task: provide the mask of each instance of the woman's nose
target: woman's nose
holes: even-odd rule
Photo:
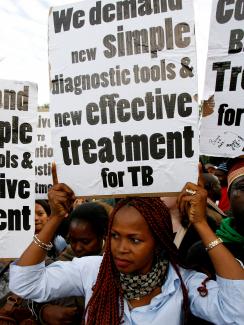
[[[82,244],[78,242],[78,244],[77,242],[74,246],[74,250],[76,254],[77,252],[77,254],[83,251],[83,245]]]
[[[129,251],[129,247],[128,243],[126,239],[121,239],[119,243],[118,244],[118,251],[121,253],[127,253]]]

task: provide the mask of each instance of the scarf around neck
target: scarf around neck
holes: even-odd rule
[[[161,287],[165,281],[168,268],[169,262],[168,260],[159,260],[154,265],[151,271],[144,275],[126,274],[120,272],[120,281],[124,296],[128,300],[132,300],[134,299],[139,300],[153,291],[157,287]]]
[[[224,242],[228,243],[232,242],[240,244],[244,247],[244,237],[235,230],[232,226],[233,218],[225,218],[227,219],[223,219],[220,226],[220,229],[216,231],[216,233],[223,241]]]

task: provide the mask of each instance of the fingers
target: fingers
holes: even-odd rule
[[[193,183],[187,182],[189,183],[186,183],[178,197],[177,202],[179,209],[180,212],[182,216],[187,216],[189,207],[193,199],[193,198],[199,190],[200,189],[199,186]]]
[[[206,217],[206,209],[207,195],[207,191],[201,187],[195,184],[188,182],[184,187],[179,196],[178,200],[178,204],[180,212],[183,216],[187,216],[187,217],[190,222],[195,224],[201,222],[205,221]]]
[[[75,196],[73,191],[68,185],[61,183],[58,182],[58,177],[57,175],[56,162],[52,163],[52,172],[53,186],[50,192],[54,192],[57,197],[70,198],[68,199],[73,201],[75,200]]]
[[[55,190],[62,191],[64,191],[70,195],[74,195],[74,193],[73,191],[68,185],[61,183],[58,182],[58,178],[57,173],[56,164],[54,161],[52,164],[52,171],[53,187],[51,187]]]
[[[183,197],[186,196],[191,196],[189,192],[188,194],[186,190],[191,190],[196,191],[198,187],[198,186],[192,183],[188,182],[189,183],[186,183],[178,197],[177,202],[180,207],[180,204],[182,200]]]
[[[50,189],[48,196],[52,213],[54,215],[60,215],[66,217],[67,217],[72,209],[73,204],[74,200],[74,196],[73,192],[69,193],[65,191],[57,190],[56,190],[54,185],[54,188]],[[60,185],[62,184],[57,184]]]
[[[53,185],[53,187],[49,189],[48,194],[49,203],[51,208],[51,212],[52,216],[59,216],[63,218],[69,217],[68,216],[72,209],[74,200],[75,200],[75,196],[73,191],[70,187],[65,184],[61,183],[57,183]],[[57,181],[56,168],[54,165],[54,171],[53,175],[54,183]]]
[[[56,167],[56,163],[54,161],[52,164],[52,173],[53,185],[54,185],[58,184],[58,180]]]
[[[205,182],[203,175],[203,170],[202,165],[200,162],[198,165],[198,186],[202,187],[203,188],[204,188]]]
[[[181,216],[187,219],[188,219],[188,211],[191,203],[192,197],[186,196],[187,195],[183,196],[182,197],[179,203],[179,209]]]
[[[75,195],[74,194],[73,190],[67,185],[63,183],[56,183],[58,184],[54,184],[56,185],[51,188],[56,191],[61,191],[66,193],[71,196]]]

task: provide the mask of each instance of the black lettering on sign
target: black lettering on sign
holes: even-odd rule
[[[23,230],[27,231],[31,229],[30,222],[30,217],[31,211],[29,207],[30,206],[23,206],[22,210],[16,209],[8,209],[6,213],[6,211],[0,208],[0,231],[6,230],[13,231],[19,231]]]
[[[30,193],[29,188],[30,190],[30,183],[26,180],[22,180],[18,181],[17,179],[5,179],[5,174],[1,172],[0,177],[0,198],[8,198],[12,199],[16,198],[16,195],[22,199],[26,199],[29,197]]]
[[[70,126],[71,124],[75,126],[77,125],[81,125],[82,111],[70,111],[72,112],[57,113],[54,115],[55,121],[55,127],[57,127]]]
[[[217,6],[216,15],[216,19],[218,23],[223,24],[227,23],[233,18],[238,21],[244,20],[244,0],[219,0]]]
[[[84,26],[85,22],[85,20],[80,18],[85,17],[85,12],[82,10],[78,10],[73,13],[73,6],[72,8],[64,9],[60,11],[54,11],[53,13],[53,17],[54,27],[55,33],[60,33],[63,27],[63,31],[69,31],[70,29],[71,21],[73,21],[73,27],[76,28],[80,28]]]
[[[28,111],[29,88],[29,87],[30,86],[24,86],[24,89],[18,92],[16,97],[16,91],[12,90],[6,89],[2,92],[1,90],[0,92],[0,108],[14,110],[17,108],[20,111]]]
[[[185,126],[183,132],[178,131],[174,132],[166,132],[165,135],[158,133],[152,134],[149,138],[146,134],[136,135],[122,135],[120,131],[114,132],[114,136],[111,138],[105,138],[105,137],[98,139],[97,143],[92,139],[73,139],[69,140],[66,136],[61,138],[60,145],[63,155],[63,160],[66,165],[78,165],[82,164],[82,157],[84,162],[90,164],[96,163],[98,159],[102,163],[109,162],[113,162],[115,159],[119,161],[138,161],[149,160],[151,157],[155,159],[161,159],[165,157],[168,159],[181,159],[184,155],[188,158],[192,157],[194,153],[193,149],[193,143],[194,133],[191,126]]]
[[[31,132],[32,132],[32,128],[31,124],[27,123],[25,123],[19,124],[19,117],[15,116],[12,116],[12,123],[11,123],[7,121],[0,121],[0,148],[4,148],[4,145],[11,142],[14,144],[18,144],[19,140],[22,144],[26,144],[31,143],[32,139],[32,136],[27,134]]]

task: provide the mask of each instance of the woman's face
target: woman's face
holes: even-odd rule
[[[89,222],[85,222],[87,221],[74,220],[73,222],[72,220],[69,230],[69,238],[71,247],[74,252],[76,257],[80,257],[94,255],[98,255],[101,253],[103,240],[97,236]]]
[[[36,203],[35,204],[35,233],[39,233],[42,229],[48,220],[48,216],[45,211],[43,207],[40,204]]]
[[[111,236],[111,249],[115,265],[119,272],[126,273],[132,273],[145,274],[150,271],[152,266],[156,244],[149,227],[144,218],[134,207],[126,206],[120,209],[115,215],[112,227]]]

